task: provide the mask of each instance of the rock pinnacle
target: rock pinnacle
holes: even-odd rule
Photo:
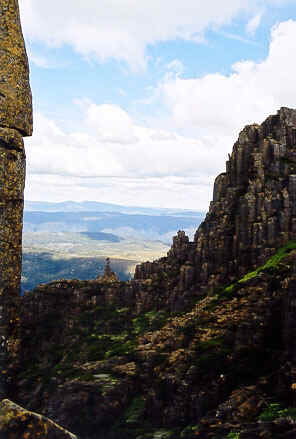
[[[6,355],[7,345],[15,315],[16,301],[19,295],[21,275],[22,238],[22,226],[24,193],[25,175],[25,155],[23,137],[32,135],[32,100],[29,79],[29,66],[21,27],[18,0],[0,0],[0,399],[5,393]]]

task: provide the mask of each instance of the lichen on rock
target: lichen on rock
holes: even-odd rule
[[[14,317],[14,307],[13,302],[19,296],[21,273],[22,233],[25,175],[25,155],[23,137],[32,135],[32,99],[29,80],[29,67],[20,21],[18,0],[0,0],[0,268],[0,337],[1,341],[0,350],[0,397],[5,393],[5,381],[3,377],[6,367],[5,355],[8,344],[9,333],[8,324]]]
[[[0,96],[0,127],[6,127],[18,130],[24,136],[28,136],[32,135],[32,99],[29,80],[29,69],[28,62],[20,21],[18,0],[1,0],[0,3]]]
[[[46,439],[77,439],[77,436],[74,435],[61,427],[49,419],[36,413],[29,411],[14,403],[6,399],[0,402],[0,437],[7,439],[17,439],[21,438],[28,439],[35,439],[39,438]]]

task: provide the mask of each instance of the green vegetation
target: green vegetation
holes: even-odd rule
[[[277,271],[282,268],[285,268],[285,266],[281,267],[281,262],[291,251],[296,249],[296,241],[290,241],[284,246],[278,249],[276,253],[268,259],[266,263],[255,270],[248,273],[240,279],[224,288],[219,287],[214,290],[214,295],[218,301],[214,301],[214,304],[218,303],[220,298],[224,298],[231,299],[234,295],[241,287],[244,283],[257,276],[263,272],[268,272],[272,273]]]
[[[226,345],[223,337],[216,337],[204,342],[200,342],[197,347],[197,358],[196,363],[200,368],[205,369],[210,366],[213,371],[216,367],[220,368],[224,362],[227,355],[231,352],[231,348]]]
[[[154,310],[141,315],[138,317],[133,319],[132,321],[134,333],[138,335],[143,334],[146,330],[152,331],[160,329],[166,322],[169,316],[168,312],[164,311],[156,311]]]
[[[239,439],[240,437],[240,432],[231,432],[227,435],[227,439]]]
[[[59,385],[70,380],[81,381],[93,386],[102,398],[117,398],[119,415],[112,429],[119,432],[124,437],[147,439],[193,439],[201,434],[197,425],[186,425],[190,420],[184,419],[184,424],[174,431],[161,429],[161,423],[157,430],[150,423],[151,399],[155,394],[155,388],[165,398],[172,393],[172,383],[190,382],[200,375],[206,379],[210,376],[220,385],[230,377],[246,385],[270,371],[270,366],[265,364],[266,351],[274,347],[274,341],[266,340],[267,348],[265,352],[265,345],[255,346],[243,341],[238,346],[234,346],[236,325],[244,320],[248,322],[251,311],[256,312],[257,300],[249,313],[237,301],[222,303],[235,295],[246,282],[264,272],[276,275],[268,277],[268,294],[271,282],[282,280],[282,275],[287,268],[288,260],[283,260],[288,253],[296,249],[296,242],[290,242],[278,250],[266,263],[225,288],[216,288],[214,297],[209,306],[216,302],[221,305],[218,310],[202,307],[174,314],[167,311],[153,309],[138,315],[132,306],[128,307],[122,292],[122,284],[118,284],[117,296],[110,294],[111,300],[107,301],[104,296],[105,292],[100,285],[91,288],[85,285],[81,291],[85,299],[77,304],[71,304],[71,320],[68,327],[63,327],[63,316],[58,306],[50,313],[45,314],[38,335],[46,349],[46,362],[36,356],[32,362],[24,365],[27,374],[22,376],[26,381],[25,387],[29,388],[33,381],[42,381],[46,393],[46,386]],[[271,422],[282,417],[296,420],[296,408],[282,408],[279,403],[268,404],[258,418],[258,422]],[[235,424],[229,425],[220,433],[218,423],[215,432],[216,438],[239,439],[242,434],[238,431],[228,431],[239,427]],[[261,297],[261,289],[254,288],[254,298]],[[37,338],[30,340],[33,356]],[[138,384],[138,376],[145,381],[145,387]],[[228,318],[236,311],[234,323]],[[125,382],[129,387],[127,396],[125,392]],[[149,386],[152,381],[154,386],[149,394]],[[150,333],[161,329],[160,333],[154,334]],[[174,319],[171,326],[166,324]]]
[[[137,344],[137,337],[147,331],[153,331],[161,328],[166,322],[168,317],[168,313],[163,311],[152,311],[142,314],[135,318],[131,314],[128,308],[117,308],[110,306],[96,307],[93,312],[88,312],[81,316],[80,321],[86,328],[86,336],[82,341],[87,354],[86,357],[88,361],[104,360],[118,356],[128,356],[130,361],[134,359],[135,351]]]
[[[136,361],[136,349],[138,342],[138,336],[148,331],[153,331],[161,328],[166,322],[169,316],[169,312],[153,310],[136,316],[130,308],[104,304],[93,307],[88,305],[76,316],[69,337],[64,339],[60,345],[56,336],[58,331],[60,319],[56,315],[51,313],[47,315],[39,332],[43,338],[52,339],[51,348],[47,351],[48,368],[44,369],[38,358],[23,367],[26,372],[22,377],[29,380],[40,377],[44,383],[54,377],[64,380],[74,380],[100,382],[104,391],[105,386],[102,380],[104,370],[104,365],[95,370],[87,371],[79,366],[85,362],[107,362],[117,357],[125,357],[128,362]],[[115,377],[112,382],[108,379],[108,384],[116,385]],[[134,374],[133,370],[129,370],[129,375]],[[87,296],[88,292],[83,292]]]
[[[292,241],[291,241],[284,246],[278,249],[276,253],[271,257],[268,260],[264,265],[258,268],[254,271],[247,274],[241,279],[237,282],[242,283],[243,283],[255,277],[261,272],[274,269],[278,267],[279,264],[285,256],[291,252],[291,251],[296,249],[296,242]]]
[[[135,397],[132,401],[132,402],[126,411],[124,415],[125,421],[128,424],[134,424],[139,422],[142,417],[143,414],[145,409],[145,401],[144,397],[140,396],[139,397]]]
[[[262,412],[259,416],[258,419],[262,422],[271,422],[279,418],[290,418],[294,421],[296,421],[296,408],[282,408],[281,404],[279,403],[270,403]]]
[[[186,428],[181,431],[180,435],[180,439],[193,439],[198,433],[199,429],[199,425],[198,424],[196,425],[190,425],[186,427]]]
[[[153,439],[169,439],[173,436],[174,432],[170,430],[161,429],[156,431],[155,431],[153,435]]]

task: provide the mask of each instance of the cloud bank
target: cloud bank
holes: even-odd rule
[[[97,58],[101,61],[112,58],[126,62],[135,70],[144,69],[147,61],[147,47],[156,43],[179,39],[198,42],[202,41],[204,32],[209,28],[214,29],[228,24],[237,16],[244,14],[250,17],[248,29],[251,33],[255,31],[260,22],[260,16],[263,6],[278,5],[289,2],[284,0],[225,0],[221,8],[221,0],[182,0],[87,0],[83,1],[79,0],[64,1],[56,0],[47,1],[33,0],[20,0],[20,5],[24,32],[26,37],[29,41],[42,42],[50,46],[57,47],[64,45],[70,45],[75,51],[84,56]]]
[[[295,52],[296,46],[296,21],[290,20],[275,26],[272,30],[269,51],[267,58],[261,62],[244,61],[233,64],[233,72],[228,76],[219,73],[207,75],[201,78],[183,79],[179,77],[166,79],[162,85],[163,96],[172,113],[172,118],[177,127],[196,135],[215,133],[220,136],[235,134],[246,124],[262,121],[269,114],[277,110],[281,106],[296,106],[296,88],[295,84],[296,62],[291,54]]]
[[[76,201],[89,199],[126,204],[169,207],[174,206],[206,210],[211,196],[211,186],[216,175],[224,170],[225,160],[240,130],[248,123],[259,123],[282,106],[296,107],[296,63],[294,55],[296,47],[296,21],[290,20],[279,24],[272,29],[268,56],[260,62],[244,61],[234,64],[231,75],[212,74],[197,78],[183,79],[179,73],[166,75],[157,86],[158,105],[166,113],[165,130],[139,123],[124,109],[116,105],[106,104],[100,105],[88,99],[80,100],[81,123],[78,131],[67,133],[54,121],[41,114],[35,115],[35,132],[33,138],[26,140],[29,172],[27,199],[40,199],[42,185],[47,184],[47,200],[63,200],[75,197]]]

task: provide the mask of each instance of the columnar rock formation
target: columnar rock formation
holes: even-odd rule
[[[19,294],[21,271],[22,213],[23,215],[23,198],[25,178],[25,155],[23,137],[32,135],[32,103],[29,79],[29,67],[21,28],[18,4],[17,0],[0,0],[0,268],[0,337],[1,341],[0,350],[0,370],[5,368],[5,342],[7,338],[7,321],[10,312],[13,307],[13,301]],[[3,383],[0,382],[0,396],[3,391]]]
[[[255,124],[245,127],[234,146],[226,166],[226,172],[217,177],[214,186],[213,200],[206,218],[197,231],[193,242],[189,242],[183,234],[179,234],[166,258],[137,267],[135,279],[146,279],[161,271],[169,271],[173,264],[179,264],[179,291],[191,287],[197,290],[209,289],[219,284],[228,283],[249,270],[261,264],[281,245],[296,236],[296,110],[281,108],[277,114],[269,117],[260,125]]]
[[[196,249],[196,263],[200,268],[199,280],[207,282],[213,280],[222,282],[232,276],[238,276],[261,264],[280,246],[296,236],[296,212],[295,208],[296,188],[296,111],[282,107],[276,115],[268,117],[262,125],[254,125],[248,126],[240,133],[238,141],[234,145],[233,152],[226,165],[226,172],[217,177],[214,188],[213,201],[206,219],[197,232],[195,237]]]

